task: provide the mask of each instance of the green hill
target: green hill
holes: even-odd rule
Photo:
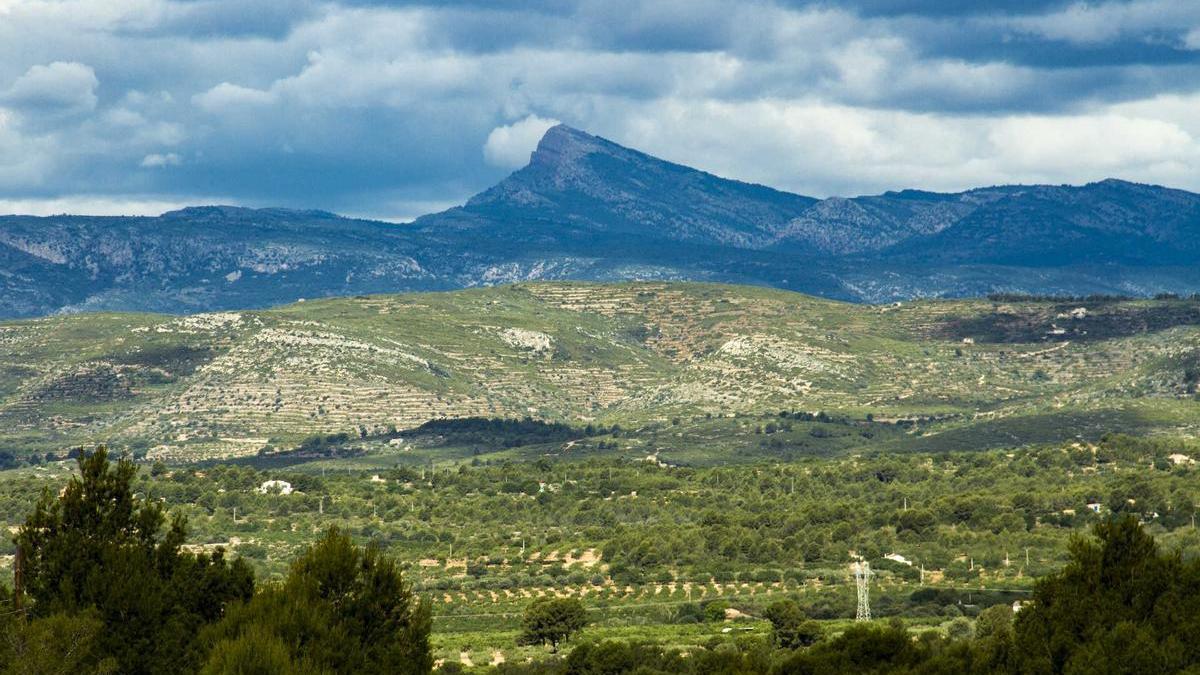
[[[652,443],[643,434],[636,451],[684,450],[732,435],[759,435],[760,419],[783,410],[834,413],[855,432],[850,440],[803,425],[771,440],[743,438],[759,452],[810,449],[851,450],[868,442],[896,449],[964,449],[1097,436],[1107,431],[1200,433],[1195,392],[1200,366],[1200,301],[1175,299],[1132,301],[925,301],[883,306],[843,304],[779,290],[689,283],[535,283],[454,292],[360,297],[305,302],[269,310],[174,316],[143,314],[86,314],[0,324],[0,447],[20,455],[104,442],[174,461],[255,455],[265,447],[289,449],[311,435],[339,433],[375,438],[441,417],[523,417],[655,431]]]

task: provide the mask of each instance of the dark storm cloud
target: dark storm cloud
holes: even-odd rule
[[[906,0],[797,1],[625,0],[379,2],[302,0],[252,4],[235,0],[80,0],[70,4],[0,2],[0,210],[49,208],[109,209],[211,200],[313,207],[400,218],[461,199],[520,165],[545,127],[561,120],[668,157],[738,177],[820,194],[863,192],[904,185],[940,188],[1011,181],[1076,181],[1114,175],[1200,188],[1200,4],[1185,0],[1081,3],[1037,0],[961,3]]]
[[[268,2],[246,2],[242,0],[187,0],[171,4],[160,16],[148,21],[131,21],[127,30],[135,34],[139,32],[197,38],[228,37],[254,37],[283,38],[298,24],[313,17],[319,10],[319,4],[310,0],[272,0]]]

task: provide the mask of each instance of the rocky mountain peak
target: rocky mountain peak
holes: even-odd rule
[[[531,157],[530,166],[557,167],[574,164],[582,157],[592,153],[605,150],[604,144],[613,145],[595,136],[563,124],[559,124],[546,131]]]

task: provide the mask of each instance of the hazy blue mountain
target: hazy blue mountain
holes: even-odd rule
[[[947,194],[908,190],[872,196],[820,200],[736,181],[661,160],[562,125],[549,129],[525,167],[458,207],[402,225],[343,218],[326,212],[210,206],[189,208],[155,217],[0,217],[0,316],[32,316],[63,311],[126,309],[180,312],[271,305],[307,297],[451,288],[536,279],[689,279],[770,285],[855,301],[888,301],[913,297],[977,295],[995,291],[1047,294],[1141,294],[1200,291],[1200,194],[1112,180],[1080,186],[1000,186]]]
[[[4,264],[0,279],[0,314],[7,316],[37,315],[60,310],[129,309],[179,312],[291,302],[306,296],[392,290],[397,287],[437,287],[436,280],[409,256],[409,233],[391,224],[347,219],[321,212],[223,207],[192,207],[153,218],[59,216],[40,218],[14,216],[0,218],[0,257]]]
[[[1103,263],[1142,266],[1195,265],[1200,251],[1200,195],[1111,179],[1082,186],[1039,186],[970,191],[964,197],[985,197],[987,201],[929,237],[908,240],[891,251],[914,260],[1049,267]]]

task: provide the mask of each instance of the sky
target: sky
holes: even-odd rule
[[[730,177],[818,197],[858,195],[905,188],[951,190],[1005,183],[1081,183],[1112,177],[1200,191],[1200,2],[1194,0],[1074,1],[1042,0],[849,0],[845,2],[674,0],[444,0],[435,3],[341,0],[0,0],[0,213],[156,214],[182,205],[215,203],[325,209],[345,214],[401,221],[459,203],[523,165],[545,129],[559,121],[658,156]]]

